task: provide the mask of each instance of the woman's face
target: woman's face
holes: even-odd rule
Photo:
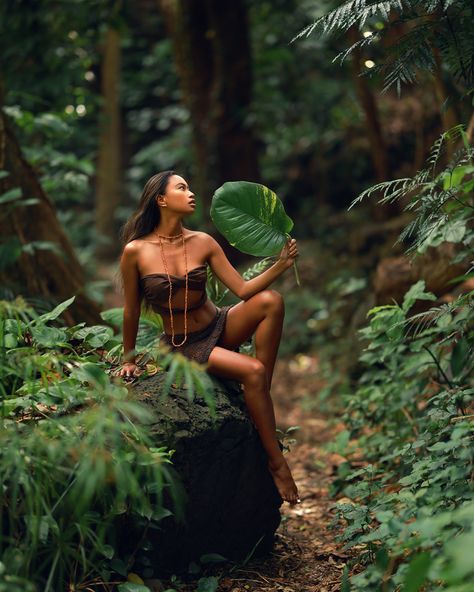
[[[184,178],[175,174],[170,177],[165,191],[164,196],[160,196],[157,203],[161,206],[166,206],[167,209],[183,215],[190,214],[195,211],[195,200],[194,195],[189,188]]]

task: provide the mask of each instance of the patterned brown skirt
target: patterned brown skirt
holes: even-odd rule
[[[160,343],[165,344],[171,348],[171,350],[179,352],[186,357],[201,363],[206,363],[212,350],[216,345],[225,327],[225,323],[228,311],[233,305],[218,307],[216,315],[209,325],[198,331],[187,333],[187,340],[182,346],[174,347],[171,342],[171,336],[163,332],[160,337]],[[183,340],[185,334],[175,334],[175,341],[178,343]]]

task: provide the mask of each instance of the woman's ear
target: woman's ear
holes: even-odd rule
[[[167,207],[164,195],[158,195],[156,199],[156,202],[159,207]]]

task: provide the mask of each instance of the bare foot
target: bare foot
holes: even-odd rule
[[[282,454],[281,460],[274,463],[269,462],[268,467],[271,473],[277,488],[284,501],[288,501],[292,505],[302,502],[299,498],[298,490],[293,478],[289,467],[285,459]]]

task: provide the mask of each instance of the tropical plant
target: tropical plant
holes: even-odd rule
[[[390,203],[396,200],[407,202],[405,210],[415,212],[415,216],[400,234],[398,241],[407,244],[407,253],[425,252],[427,248],[436,246],[445,241],[465,245],[453,262],[459,262],[468,255],[472,239],[469,228],[474,203],[472,197],[474,186],[474,149],[469,145],[467,136],[463,126],[459,125],[443,133],[432,147],[426,168],[419,171],[414,177],[398,179],[377,184],[364,191],[352,202],[351,207],[370,196],[380,196],[379,203]],[[441,155],[448,142],[456,143],[460,139],[463,145],[455,152],[451,161],[440,172],[439,167]]]
[[[356,26],[360,29],[366,29],[365,35],[336,56],[335,60],[343,60],[357,48],[373,45],[382,39],[389,40],[390,33],[394,31],[396,41],[388,41],[385,45],[385,51],[381,63],[372,69],[372,73],[381,72],[385,77],[385,90],[395,85],[399,92],[402,84],[412,83],[419,80],[420,72],[432,72],[439,68],[441,58],[458,81],[467,91],[471,91],[474,78],[474,34],[472,24],[474,17],[474,7],[469,0],[348,0],[317,19],[310,25],[304,28],[293,40],[303,36],[307,36],[316,31],[321,31],[326,34],[345,33],[352,27]],[[381,25],[375,27],[375,22]]]
[[[282,203],[275,193],[262,184],[240,181],[225,183],[215,191],[212,201],[210,215],[217,228],[226,238],[230,244],[245,253],[256,256],[269,256],[276,255],[284,246],[290,237],[289,233],[293,227],[293,221],[286,214]],[[299,286],[299,280],[296,265],[294,262],[295,275]]]
[[[113,572],[126,576],[136,559],[117,557],[115,543],[117,517],[129,513],[144,531],[171,513],[183,521],[183,489],[171,463],[173,451],[159,445],[148,436],[147,426],[151,419],[150,410],[134,399],[133,392],[119,379],[113,377],[122,341],[108,325],[64,327],[58,319],[73,301],[74,297],[58,305],[55,309],[39,315],[19,297],[14,301],[0,301],[0,487],[0,590],[60,590],[69,586],[109,580]],[[160,396],[166,396],[170,382],[182,382],[191,399],[197,391],[206,393],[205,399],[213,408],[212,389],[200,367],[159,348],[154,341],[138,346],[143,368],[155,373],[157,366],[170,371]],[[172,508],[164,507],[164,488],[169,491]],[[105,311],[104,317],[113,317],[113,311]]]
[[[426,291],[424,281],[420,280],[409,289],[402,302],[375,307],[368,312],[369,324],[360,331],[366,347],[359,359],[364,368],[355,391],[344,394],[346,432],[339,437],[349,461],[341,465],[333,494],[342,489],[349,500],[336,505],[337,515],[347,522],[342,537],[348,548],[357,545],[359,556],[357,574],[350,578],[351,590],[380,590],[383,581],[383,590],[444,590],[468,592],[474,575],[474,566],[468,556],[467,546],[474,536],[474,502],[472,477],[474,468],[474,397],[474,292],[468,289],[447,301],[415,315],[410,313],[416,301],[436,301],[436,295]],[[382,200],[409,199],[407,208],[417,213],[399,239],[410,242],[407,248],[413,255],[446,241],[457,244],[455,260],[468,267],[474,241],[474,150],[465,142],[447,167],[439,167],[439,153],[446,139],[460,134],[465,139],[464,131],[460,128],[442,136],[433,149],[428,168],[411,179],[402,179],[381,184],[364,195],[382,195]],[[451,283],[458,284],[472,276],[472,268]],[[365,466],[360,468],[361,450]],[[352,467],[357,458],[360,466]]]
[[[208,281],[206,287],[209,298],[210,298],[217,304],[221,303],[229,293],[229,288],[223,288],[218,279],[212,271],[210,267],[207,268]],[[242,277],[246,280],[252,279],[264,271],[273,261],[271,257],[265,257],[249,267],[249,268],[242,273]]]

